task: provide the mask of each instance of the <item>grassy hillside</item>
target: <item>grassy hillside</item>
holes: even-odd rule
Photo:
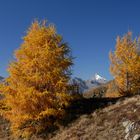
[[[69,140],[67,139],[74,140],[119,140],[130,139],[138,137],[138,134],[140,134],[140,96],[134,96],[136,97],[127,98],[120,100],[118,100],[116,104],[108,106],[102,109],[98,109],[89,114],[82,115],[75,121],[60,131],[58,131],[54,137],[49,140]]]

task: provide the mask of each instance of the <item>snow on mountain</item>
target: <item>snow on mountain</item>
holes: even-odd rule
[[[95,77],[95,80],[99,81],[104,82],[107,80],[96,73],[94,77]]]
[[[107,80],[101,76],[96,73],[93,77],[88,80],[84,80],[80,78],[74,77],[76,78],[71,79],[71,83],[79,85],[79,92],[82,93],[83,93],[91,88],[98,86],[107,82]]]

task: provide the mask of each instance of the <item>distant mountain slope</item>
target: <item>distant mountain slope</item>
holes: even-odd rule
[[[105,97],[106,92],[108,88],[108,83],[104,84],[103,84],[99,86],[95,87],[93,87],[83,93],[83,97],[88,98],[98,97],[100,97],[98,98]]]
[[[87,86],[85,81],[80,78],[76,77],[72,79],[71,79],[70,83],[76,85],[80,86],[79,87],[79,92],[82,93],[86,90],[88,90],[88,86]]]
[[[96,73],[91,79],[85,81],[88,88],[88,89],[92,88],[96,86],[98,86],[107,82],[107,80]]]
[[[80,94],[81,93],[83,93],[92,88],[95,87],[99,86],[106,83],[107,81],[107,80],[98,74],[96,73],[93,77],[87,80],[83,80],[83,79],[77,77],[73,78],[72,78],[70,82],[73,84],[77,84],[79,87]]]
[[[0,82],[4,80],[4,77],[0,76]]]

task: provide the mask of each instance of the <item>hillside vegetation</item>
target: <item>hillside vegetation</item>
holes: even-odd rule
[[[49,140],[58,140],[56,139],[65,140],[69,140],[67,139],[74,140],[117,140],[132,139],[138,135],[140,134],[140,95],[129,98],[124,98],[120,100],[119,100],[113,105],[109,105],[109,106],[102,109],[98,109],[89,114],[81,115],[77,120],[70,124],[65,128],[61,130],[56,133],[56,136],[53,137]]]
[[[140,110],[140,95],[137,95],[133,97],[126,97],[115,99],[85,99],[79,100],[68,109],[67,116],[66,120],[63,120],[63,122],[61,125],[60,129],[58,129],[54,130],[46,135],[46,133],[43,134],[37,137],[38,136],[33,135],[30,140],[69,140],[67,139],[74,140],[124,140],[127,136],[127,139],[133,138],[140,134],[140,118],[139,114]],[[14,139],[10,133],[9,127],[9,123],[8,122],[1,118],[0,119],[0,127],[1,131],[0,136],[0,140],[12,140]]]

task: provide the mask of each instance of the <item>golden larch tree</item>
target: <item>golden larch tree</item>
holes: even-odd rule
[[[18,50],[15,51],[15,61],[11,62],[8,69],[9,76],[6,80],[6,82],[3,86],[2,91],[6,97],[4,98],[7,108],[8,108],[5,114],[7,118],[11,123],[11,128],[14,135],[21,135],[24,137],[30,136],[34,133],[39,133],[47,129],[51,126],[56,124],[57,120],[59,120],[65,113],[64,109],[69,103],[71,97],[68,93],[68,83],[70,78],[72,61],[71,53],[70,49],[66,43],[62,41],[62,36],[58,35],[54,26],[50,24],[47,26],[45,21],[39,22],[36,19],[32,24],[30,28],[29,28],[25,37],[23,37],[23,42]]]
[[[114,77],[116,85],[117,85],[118,89],[121,94],[126,95],[134,93],[139,93],[140,85],[140,54],[138,53],[139,51],[140,45],[139,41],[140,39],[132,39],[132,34],[133,33],[129,32],[124,36],[122,38],[118,37],[116,43],[116,49],[113,54],[111,51],[110,54],[110,59],[111,63],[110,68],[111,73]]]

